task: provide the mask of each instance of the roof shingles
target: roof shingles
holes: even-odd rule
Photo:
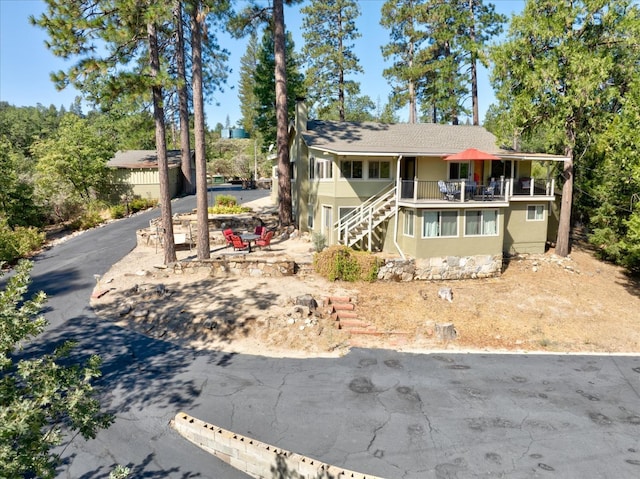
[[[496,137],[481,126],[444,125],[428,123],[408,124],[393,124],[338,122],[312,120],[308,122],[307,131],[301,132],[307,146],[335,153],[356,154],[423,155],[447,155],[459,152],[468,148],[475,148],[491,154],[507,153],[496,146]]]

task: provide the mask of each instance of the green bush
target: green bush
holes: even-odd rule
[[[40,248],[44,242],[46,238],[44,233],[33,227],[19,227],[11,228],[8,224],[6,218],[0,218],[0,261],[12,262],[19,258],[23,258]]]
[[[122,218],[126,215],[127,211],[126,206],[122,204],[117,204],[119,205],[114,205],[109,208],[111,218],[113,219],[117,219]]]
[[[312,242],[314,246],[314,251],[316,252],[320,252],[324,250],[326,248],[327,244],[326,238],[323,234],[315,232],[312,236]]]
[[[227,195],[221,194],[216,196],[215,201],[215,206],[221,206],[232,207],[237,205],[237,198],[232,195]]]
[[[345,246],[334,246],[314,255],[314,267],[317,273],[331,281],[340,280],[352,282],[360,280],[370,282],[376,280],[380,264],[380,260],[368,252],[355,251]]]
[[[132,213],[154,207],[158,204],[158,201],[154,199],[140,198],[133,198],[129,204],[129,208],[131,213]]]
[[[208,214],[239,214],[248,212],[252,211],[251,208],[238,205],[228,205],[230,206],[217,204],[216,205],[208,208]]]

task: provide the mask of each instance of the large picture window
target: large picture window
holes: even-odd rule
[[[414,235],[415,212],[412,210],[404,210],[404,214],[403,235],[413,237]]]
[[[468,210],[465,215],[465,236],[494,236],[498,235],[498,210]]]
[[[386,161],[369,161],[368,166],[368,177],[371,179],[389,179],[391,174],[390,162]]]
[[[361,179],[363,176],[363,161],[358,161],[344,160],[340,162],[341,177],[345,178],[352,179]]]
[[[441,237],[458,237],[458,212],[446,210],[447,211],[423,211],[422,216],[423,216],[422,237],[424,238]]]

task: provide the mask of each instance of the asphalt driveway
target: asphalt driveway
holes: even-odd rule
[[[130,465],[136,478],[234,478],[247,477],[188,443],[169,428],[169,420],[180,411],[262,441],[350,469],[389,478],[546,477],[571,478],[631,478],[640,477],[640,356],[509,355],[487,354],[410,354],[381,350],[355,350],[339,359],[282,359],[188,350],[126,330],[97,319],[88,305],[96,274],[102,274],[135,246],[135,231],[159,214],[157,210],[84,233],[38,256],[33,270],[34,287],[49,294],[46,315],[51,324],[39,347],[49,347],[67,337],[79,340],[78,355],[98,353],[103,357],[103,376],[99,382],[105,406],[117,416],[114,425],[89,442],[77,438],[62,450],[65,463],[57,477],[80,479],[106,478],[114,464]],[[175,201],[174,212],[193,209],[194,197]],[[247,190],[239,193],[246,202],[257,192]]]

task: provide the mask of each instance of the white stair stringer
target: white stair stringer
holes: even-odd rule
[[[338,231],[338,240],[340,244],[344,244],[348,246],[352,246],[368,235],[372,234],[374,229],[384,221],[395,214],[396,198],[396,186],[384,190],[379,194],[369,199],[357,208],[338,221],[335,226]],[[369,249],[371,249],[371,241],[369,241]]]

